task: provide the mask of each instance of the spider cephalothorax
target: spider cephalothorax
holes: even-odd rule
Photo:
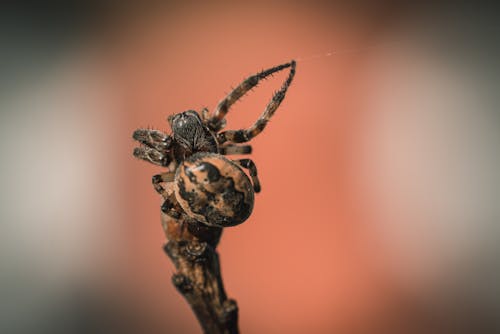
[[[216,153],[218,145],[215,136],[203,123],[198,113],[192,109],[187,111],[173,115],[169,120],[172,129],[172,133],[175,140],[187,153],[194,153],[204,151],[212,152]]]
[[[158,130],[137,129],[132,136],[142,145],[134,149],[134,156],[154,164],[168,168],[167,172],[153,176],[153,186],[166,199],[161,209],[167,214],[177,218],[182,216],[190,218],[210,226],[225,227],[240,224],[248,218],[253,208],[254,192],[260,192],[260,185],[255,164],[249,159],[229,160],[223,155],[251,153],[251,145],[236,145],[236,143],[248,142],[262,131],[284,98],[285,94],[295,75],[295,61],[271,68],[249,77],[241,83],[220,102],[211,116],[206,108],[199,113],[191,109],[168,117],[172,132],[170,136]],[[234,103],[267,76],[290,67],[290,72],[285,82],[275,94],[258,120],[248,129],[221,131],[225,125],[225,116]],[[243,172],[242,168],[247,169],[251,179]],[[173,186],[164,188],[162,182]]]

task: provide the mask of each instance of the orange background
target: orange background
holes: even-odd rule
[[[226,231],[219,247],[225,283],[229,296],[237,300],[240,308],[240,328],[246,333],[302,333],[306,330],[317,333],[352,324],[375,315],[372,308],[383,308],[388,297],[384,283],[377,276],[376,248],[364,231],[363,212],[352,206],[357,202],[349,192],[350,168],[349,154],[359,115],[359,100],[353,90],[365,47],[375,41],[369,36],[376,27],[378,18],[358,16],[345,12],[341,15],[322,14],[319,9],[298,5],[227,5],[187,6],[162,15],[147,16],[132,24],[131,33],[124,33],[112,56],[121,55],[116,74],[125,91],[127,112],[134,116],[129,119],[130,132],[136,127],[151,125],[167,130],[166,115],[192,108],[199,110],[205,105],[212,110],[222,97],[245,77],[258,71],[299,57],[296,77],[283,104],[264,133],[253,141],[254,152],[252,156],[258,167],[264,190],[257,197],[253,215],[244,225]],[[140,259],[130,283],[144,301],[143,307],[159,312],[165,324],[175,323],[179,332],[194,332],[198,327],[190,310],[167,280],[172,268],[158,247],[163,241],[158,219],[158,198],[148,182],[155,169],[138,162],[130,167],[128,182],[135,183],[134,192],[127,196],[133,217],[127,224],[136,246],[128,250]],[[234,107],[228,118],[228,129],[248,126],[259,116],[274,90],[280,86],[286,72],[263,84]],[[308,59],[316,54],[354,49],[360,49],[361,53]]]
[[[174,333],[198,333],[200,329],[191,310],[169,281],[174,269],[161,247],[165,242],[160,223],[160,199],[151,186],[151,177],[162,169],[132,158],[132,132],[138,127],[150,127],[169,132],[166,116],[189,109],[213,108],[242,78],[296,58],[298,71],[284,101],[264,132],[252,141],[252,158],[257,165],[262,186],[249,221],[225,230],[219,249],[225,287],[230,298],[237,299],[242,333],[422,333],[464,330],[479,322],[487,327],[499,303],[489,295],[497,286],[498,271],[491,266],[497,253],[495,223],[498,219],[498,128],[495,121],[494,87],[489,62],[463,39],[454,40],[446,34],[462,30],[446,7],[418,8],[390,2],[353,5],[304,4],[299,2],[218,2],[157,5],[119,5],[100,8],[62,51],[50,56],[50,66],[39,63],[40,71],[28,69],[26,78],[10,82],[1,131],[9,138],[17,138],[16,146],[6,145],[5,184],[10,193],[4,196],[3,220],[13,222],[3,246],[10,280],[2,287],[23,293],[30,305],[43,305],[29,317],[34,328],[49,324],[59,326],[68,313],[77,329],[62,332],[97,332],[91,325],[109,332]],[[234,105],[228,116],[228,129],[247,127],[255,121],[288,73],[278,73]],[[11,319],[22,318],[24,313],[13,310]]]

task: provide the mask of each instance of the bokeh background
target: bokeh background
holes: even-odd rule
[[[500,307],[499,233],[500,161],[498,16],[494,6],[447,4],[421,5],[391,1],[343,3],[313,2],[168,2],[160,3],[74,2],[5,7],[1,13],[0,144],[1,156],[0,333],[200,333],[199,326],[188,306],[169,281],[174,267],[162,251],[164,236],[160,223],[160,200],[149,181],[160,169],[132,158],[132,130],[147,126],[169,131],[166,116],[188,109],[214,108],[219,100],[245,77],[258,71],[297,58],[297,74],[285,100],[266,130],[252,142],[263,190],[257,197],[254,213],[245,224],[225,230],[219,249],[227,293],[238,301],[242,333],[497,333]],[[228,117],[228,129],[251,125],[286,75],[282,73],[267,81],[235,105]]]

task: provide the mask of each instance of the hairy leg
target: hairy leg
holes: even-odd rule
[[[204,107],[201,111],[201,119],[204,121],[208,120],[209,116],[209,112],[208,108]]]
[[[222,129],[224,125],[224,118],[232,105],[254,87],[262,80],[269,76],[286,68],[291,67],[294,74],[295,72],[295,61],[280,65],[263,71],[249,77],[242,82],[227,95],[224,99],[220,101],[216,108],[212,117],[207,120],[207,125],[214,131],[218,131]]]
[[[169,172],[171,171],[155,175],[152,178],[152,183],[155,190],[165,198],[168,198],[171,194],[173,192],[169,192],[160,184],[162,183],[173,182],[175,177],[175,172]]]
[[[133,139],[146,146],[147,147],[153,148],[161,152],[165,152],[170,149],[172,142],[172,138],[168,135],[158,130],[148,129],[136,129],[133,134]]]
[[[178,219],[182,216],[183,212],[178,206],[175,194],[172,188],[165,189],[160,183],[170,183],[174,181],[175,176],[175,172],[165,172],[165,173],[154,175],[152,178],[152,183],[155,190],[165,199],[161,207],[161,211],[175,219]]]
[[[163,212],[171,217],[175,219],[180,219],[183,213],[183,212],[179,207],[178,209],[177,201],[175,197],[175,194],[172,192],[165,200],[161,207],[162,212]]]
[[[271,100],[262,114],[254,124],[249,129],[232,130],[223,132],[218,135],[218,139],[219,143],[223,143],[227,141],[238,143],[247,142],[262,132],[273,115],[283,100],[287,91],[287,90],[291,83],[295,74],[295,61],[291,61],[291,66],[290,73],[287,79],[278,91],[273,96]]]
[[[220,154],[224,155],[245,154],[250,154],[252,151],[252,147],[249,145],[240,145],[242,146],[237,145],[229,144],[227,145],[219,148],[220,152]]]
[[[141,146],[134,149],[134,156],[138,158],[160,166],[166,166],[170,163],[168,153],[172,143],[172,138],[166,134],[158,130],[144,129],[137,129],[133,134],[133,139],[139,142]]]
[[[234,161],[242,167],[248,170],[250,174],[250,176],[252,180],[254,190],[257,194],[261,189],[260,182],[257,175],[257,169],[255,163],[250,159],[239,159],[241,160],[236,160]]]
[[[147,147],[142,146],[140,147],[136,147],[133,152],[133,154],[136,158],[141,159],[156,165],[164,167],[168,166],[170,162],[167,156],[155,149]]]

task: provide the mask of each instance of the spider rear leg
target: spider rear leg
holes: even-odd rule
[[[227,141],[238,143],[248,142],[263,131],[269,121],[283,100],[295,74],[295,61],[291,61],[291,65],[290,73],[287,79],[278,91],[273,96],[271,100],[266,107],[264,111],[255,123],[249,129],[232,130],[221,132],[218,136],[219,143],[223,143]]]
[[[175,197],[175,194],[172,192],[165,200],[162,205],[161,207],[161,211],[166,214],[175,219],[180,219],[183,213],[177,206],[177,201]]]
[[[170,192],[172,193],[166,198],[161,207],[162,212],[175,220],[177,228],[177,232],[179,236],[183,236],[182,235],[188,226],[189,223],[195,221],[190,217],[188,216],[180,206],[177,200],[174,192]]]
[[[175,177],[175,172],[165,172],[165,173],[154,175],[152,178],[152,182],[153,186],[158,193],[165,199],[161,207],[162,212],[166,214],[175,219],[179,219],[185,213],[179,207],[172,187],[165,189],[160,183],[170,183],[174,181]]]
[[[169,198],[172,193],[172,191],[168,191],[160,184],[162,183],[173,182],[175,177],[175,172],[169,172],[171,171],[155,175],[152,178],[152,182],[154,189],[166,199]]]
[[[288,79],[287,80],[288,83],[285,92],[295,73],[295,61],[291,61],[290,63],[283,64],[263,71],[249,77],[242,82],[227,95],[224,99],[220,101],[216,108],[212,117],[207,120],[207,125],[214,131],[218,131],[222,129],[225,123],[224,118],[232,105],[254,87],[262,80],[269,76],[286,68],[291,67],[291,71]]]
[[[250,176],[252,180],[254,191],[257,193],[259,193],[261,189],[260,182],[257,175],[257,169],[255,163],[250,159],[241,159],[239,160],[235,160],[236,163],[242,167],[248,170],[250,174]]]
[[[249,145],[236,145],[230,144],[219,148],[220,154],[225,155],[249,154],[251,154],[253,148]]]

